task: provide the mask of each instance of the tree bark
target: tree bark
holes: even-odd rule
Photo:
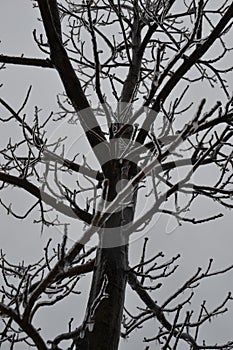
[[[82,330],[76,344],[76,350],[117,350],[118,348],[123,310],[127,277],[128,259],[128,238],[122,234],[122,227],[131,222],[132,222],[135,210],[136,194],[133,194],[131,205],[124,206],[117,213],[113,213],[106,223],[100,234],[100,245],[97,253],[90,294],[87,306],[85,319],[84,320]],[[105,166],[105,173],[109,181],[108,201],[112,201],[115,197],[117,193],[117,184],[121,180],[129,179],[135,165],[130,164],[131,168],[127,173],[123,173],[122,169],[125,169],[127,161],[114,160]]]
[[[90,295],[86,312],[86,316],[80,336],[78,340],[76,350],[117,350],[120,336],[120,329],[122,317],[124,301],[126,281],[126,270],[128,262],[128,248],[125,244],[125,246],[110,248],[100,248],[97,253],[96,264],[94,272]]]

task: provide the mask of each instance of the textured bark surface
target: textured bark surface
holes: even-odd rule
[[[122,246],[120,247],[99,249],[97,255],[90,296],[88,304],[86,318],[84,322],[83,332],[78,340],[77,349],[82,350],[116,350],[118,347],[123,309],[126,283],[126,270],[128,258],[127,246]],[[90,327],[93,327],[93,331]]]
[[[86,311],[86,315],[83,324],[83,329],[80,336],[77,341],[76,350],[117,350],[118,348],[123,310],[127,277],[128,259],[128,250],[127,237],[123,237],[122,227],[133,220],[136,197],[132,197],[134,204],[131,206],[125,206],[116,213],[112,214],[105,226],[100,234],[100,246],[97,253],[90,294]],[[105,166],[105,173],[109,181],[108,201],[112,201],[116,197],[118,184],[123,180],[129,179],[134,166],[128,167],[127,173],[125,170],[127,161],[113,160]]]

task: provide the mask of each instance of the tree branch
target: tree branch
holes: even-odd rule
[[[221,19],[216,26],[212,31],[207,39],[201,44],[197,46],[193,53],[188,57],[186,57],[184,61],[174,73],[162,89],[158,94],[153,104],[149,113],[144,122],[137,138],[137,142],[143,144],[150,126],[154,120],[154,115],[159,113],[161,103],[163,103],[170,94],[174,88],[181,79],[198,61],[208,50],[216,40],[220,37],[223,30],[232,18],[233,16],[233,4],[231,4]]]
[[[51,60],[58,72],[62,81],[68,97],[77,113],[78,113],[80,122],[86,134],[87,138],[97,157],[101,164],[104,164],[106,159],[106,151],[109,155],[109,148],[108,148],[105,136],[99,125],[86,97],[83,91],[79,80],[71,64],[65,49],[62,44],[56,31],[52,15],[47,0],[38,0],[38,3],[46,33],[50,48],[50,52]],[[101,145],[101,147],[95,147]]]
[[[173,335],[176,337],[177,336],[193,346],[193,350],[199,350],[199,346],[197,345],[195,341],[189,334],[185,333],[181,333],[177,330],[173,329],[173,325],[167,320],[161,308],[156,304],[137,279],[136,274],[129,270],[128,275],[128,282],[133,290],[138,294],[140,298],[152,312],[153,312],[157,319],[162,325],[164,327],[170,332],[173,331]]]
[[[3,55],[0,55],[0,62],[2,63],[18,65],[29,66],[39,67],[48,68],[54,68],[53,64],[52,64],[51,60],[47,59],[30,58],[26,57],[19,57]]]
[[[32,339],[38,350],[48,350],[48,349],[44,341],[37,330],[29,323],[24,320],[22,320],[18,314],[12,309],[11,308],[6,306],[2,303],[0,301],[0,312],[5,315],[6,315],[14,320],[19,327]]]
[[[61,202],[57,201],[57,199],[44,192],[41,190],[36,186],[25,179],[21,178],[8,174],[4,173],[0,173],[0,181],[16,186],[23,189],[45,203],[49,205],[55,209],[59,212],[69,217],[76,218],[78,218],[83,221],[89,224],[91,224],[92,220],[92,215],[76,206],[75,208],[71,208]]]

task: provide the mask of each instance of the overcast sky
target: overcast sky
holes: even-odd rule
[[[214,258],[214,268],[222,268],[232,263],[232,246],[233,242],[232,229],[232,213],[226,212],[221,208],[204,201],[193,206],[192,216],[202,217],[206,214],[220,211],[226,213],[223,219],[200,225],[185,224],[176,228],[175,223],[166,217],[160,217],[147,234],[151,240],[149,250],[151,254],[163,250],[168,258],[176,254],[181,253],[180,268],[176,275],[168,281],[167,287],[158,292],[157,301],[162,302],[167,295],[191,274],[195,272],[198,266],[207,266],[210,257]],[[15,110],[19,109],[28,89],[29,85],[33,85],[32,95],[26,110],[29,120],[33,114],[35,105],[43,109],[44,115],[48,115],[52,110],[57,110],[56,99],[56,94],[63,90],[55,72],[38,68],[26,68],[15,66],[8,66],[5,70],[0,70],[0,83],[4,84],[0,90],[0,94]],[[41,28],[37,20],[38,12],[32,9],[32,0],[0,0],[0,53],[18,56],[23,53],[27,56],[36,57],[43,57],[33,41],[32,32],[34,28]],[[27,262],[34,261],[43,254],[43,248],[49,237],[53,237],[55,241],[61,237],[59,231],[53,228],[47,228],[41,237],[40,226],[32,224],[33,220],[33,214],[25,221],[17,220],[7,214],[5,209],[0,206],[1,223],[0,246],[10,259],[15,262],[23,259]],[[70,314],[76,307],[79,319],[83,318],[81,312],[84,308],[84,296],[77,296],[71,302],[67,302],[63,307],[42,315],[37,320],[46,335],[52,337],[58,332],[63,330],[63,321],[65,317],[73,316]],[[206,281],[199,290],[194,300],[194,305],[199,305],[203,299],[207,299],[210,309],[223,300],[227,292],[232,289],[232,283],[233,271],[226,276]],[[228,316],[217,318],[205,331],[205,339],[212,343],[232,340],[232,324],[233,308],[230,308]],[[5,193],[0,193],[0,197],[8,203],[12,202],[14,207],[22,213],[27,203],[29,196],[21,190],[9,188]],[[131,335],[132,339],[128,341],[122,341],[119,350],[144,349],[146,345],[138,346],[138,339],[142,339],[144,334],[152,336],[153,326],[157,327],[158,323],[148,326],[145,332],[139,331]],[[17,130],[14,126],[2,125],[0,129],[1,148],[10,136],[17,137]],[[143,238],[138,238],[133,243],[131,247],[132,264],[137,262],[138,252]],[[132,308],[138,300],[130,291],[125,298]],[[0,107],[0,117],[8,116],[7,112]],[[150,350],[157,349],[156,344],[152,344]],[[209,94],[208,99],[213,100],[213,96]],[[211,176],[207,171],[205,176]]]

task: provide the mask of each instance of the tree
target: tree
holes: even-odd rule
[[[14,350],[19,342],[32,343],[39,350],[56,349],[101,350],[118,349],[120,335],[126,337],[149,319],[156,318],[160,324],[156,335],[147,342],[158,342],[161,349],[176,349],[183,341],[189,349],[233,349],[233,342],[217,345],[200,343],[198,336],[200,327],[215,316],[226,312],[225,305],[232,299],[230,294],[212,311],[207,310],[204,302],[197,317],[188,309],[194,292],[189,294],[190,289],[196,288],[201,280],[231,270],[233,266],[213,272],[211,259],[205,272],[200,269],[161,304],[154,301],[154,294],[160,286],[160,278],[168,277],[175,272],[178,256],[161,263],[162,253],[156,252],[151,258],[147,257],[148,238],[144,240],[141,257],[136,266],[131,266],[128,260],[129,243],[135,232],[143,232],[158,214],[174,216],[178,223],[187,222],[195,224],[217,219],[223,214],[193,219],[189,213],[193,203],[204,197],[228,208],[232,208],[232,99],[227,79],[232,66],[226,67],[227,58],[232,53],[228,43],[232,30],[233,5],[231,1],[216,2],[200,0],[166,1],[162,0],[104,1],[37,0],[32,2],[43,24],[44,32],[40,35],[34,30],[34,39],[45,58],[35,58],[1,55],[2,68],[10,64],[37,67],[57,72],[65,92],[58,96],[59,113],[46,117],[36,108],[33,124],[28,122],[23,110],[30,99],[31,86],[20,109],[16,112],[10,103],[0,97],[0,103],[8,114],[0,119],[4,126],[16,121],[22,132],[22,139],[14,143],[12,138],[1,151],[1,191],[13,186],[23,189],[37,199],[23,216],[26,217],[39,206],[41,226],[58,226],[64,231],[63,240],[51,254],[48,244],[45,248],[45,257],[38,262],[27,265],[9,263],[2,252],[1,267],[4,285],[1,289],[0,309],[3,325],[0,340]],[[92,273],[92,280],[85,315],[80,326],[69,323],[68,331],[58,335],[55,339],[45,339],[35,325],[35,317],[42,307],[54,305],[76,291],[76,286],[82,274]],[[66,158],[65,137],[49,138],[45,132],[54,119],[58,129],[66,120],[78,129],[80,125],[92,151],[92,158],[83,156],[83,164],[76,163],[76,156],[81,150],[75,149],[74,158]],[[128,283],[145,305],[135,317],[128,310],[123,318],[125,293]],[[192,97],[196,87],[205,88],[209,85],[219,90],[220,102],[207,101],[207,96],[197,103]],[[78,239],[69,247],[69,225],[62,217],[77,219]],[[215,176],[211,185],[201,171],[204,166]],[[84,248],[96,233],[98,238],[98,247]],[[2,206],[15,217],[20,217],[8,204],[1,200]],[[140,205],[148,196],[148,205],[142,213]],[[85,209],[80,204],[81,196],[85,196]],[[80,222],[84,222],[85,230],[81,233]],[[11,282],[16,275],[19,282]],[[93,168],[98,161],[98,169]]]

